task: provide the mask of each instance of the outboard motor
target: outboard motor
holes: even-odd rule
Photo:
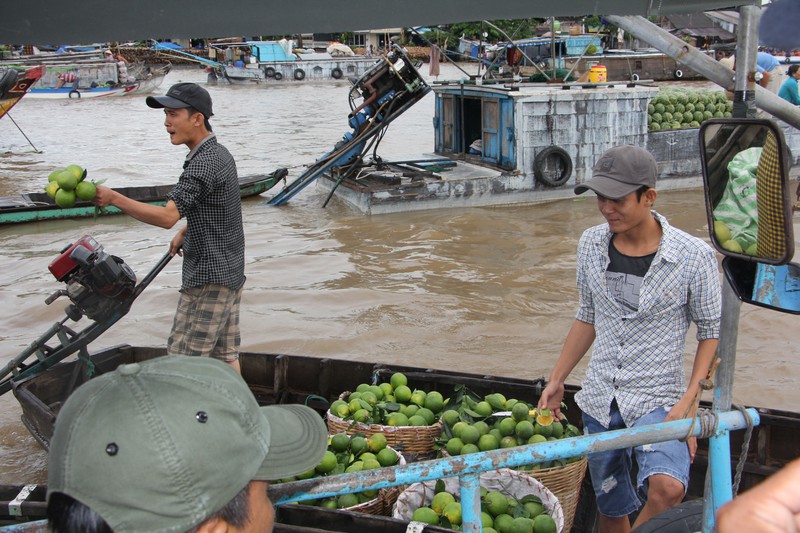
[[[48,267],[57,280],[65,282],[67,286],[48,297],[45,303],[50,304],[62,295],[66,295],[72,303],[65,309],[67,316],[76,322],[84,315],[93,320],[98,320],[109,315],[123,305],[128,305],[136,284],[136,276],[129,266],[120,258],[106,253],[101,245],[89,235],[82,237],[73,244],[66,247],[62,252]]]

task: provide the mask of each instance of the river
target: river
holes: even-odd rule
[[[267,196],[244,201],[247,282],[241,309],[242,349],[392,363],[533,378],[548,374],[574,316],[577,296],[574,281],[575,248],[584,228],[603,222],[591,195],[537,206],[456,209],[364,217],[335,199],[323,210],[324,194],[310,186],[283,208],[266,206]],[[41,154],[36,152],[8,117],[0,122],[0,195],[42,190],[50,171],[74,163],[87,167],[90,179],[105,179],[108,187],[175,182],[186,150],[171,145],[163,127],[163,114],[146,106],[141,96],[92,100],[22,100],[10,114]],[[0,364],[6,363],[63,316],[64,300],[45,306],[44,299],[60,287],[46,268],[65,245],[89,233],[111,253],[122,257],[141,278],[153,267],[166,250],[173,233],[123,216],[0,227],[0,286]],[[334,146],[347,128],[347,83],[286,84],[261,86],[208,86],[214,101],[213,129],[236,158],[240,175],[269,172],[279,167],[290,167],[290,178]],[[745,305],[742,309],[734,402],[794,410],[800,399],[797,346],[800,341],[796,318]],[[90,351],[117,344],[164,345],[170,329],[180,283],[180,259],[174,259],[138,299],[127,316],[90,346]],[[46,482],[46,457],[19,420],[20,408],[10,393],[0,398],[0,483]],[[385,159],[414,158],[433,149],[433,97],[431,93],[391,125],[377,152]],[[700,190],[661,193],[655,207],[676,226],[706,238],[705,210]],[[179,81],[206,82],[202,69],[179,69],[169,74],[160,91]],[[692,329],[687,347],[687,370],[696,344]],[[580,364],[569,381],[580,382],[586,362]],[[443,65],[443,76],[459,74],[451,65]]]

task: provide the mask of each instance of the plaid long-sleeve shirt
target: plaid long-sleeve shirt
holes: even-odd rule
[[[609,410],[612,400],[616,400],[625,423],[629,426],[636,420],[656,408],[676,403],[686,390],[683,362],[686,334],[691,321],[697,325],[697,341],[719,337],[721,306],[721,288],[715,253],[705,242],[670,226],[664,216],[652,212],[662,228],[662,238],[657,252],[641,284],[638,311],[625,312],[609,291],[605,274],[610,261],[608,250],[612,235],[606,223],[586,230],[580,240],[577,258],[577,282],[580,304],[576,319],[594,325],[596,336],[585,379],[575,398],[579,407],[606,427],[609,423]]]
[[[218,143],[215,136],[210,134],[188,154],[184,165],[184,169],[175,188],[166,197],[174,201],[181,216],[187,218],[187,230],[183,250],[182,289],[212,284],[238,289],[244,285],[245,246],[238,175],[234,159],[226,148]]]

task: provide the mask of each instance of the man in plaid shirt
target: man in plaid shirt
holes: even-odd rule
[[[655,211],[657,165],[652,155],[640,148],[628,145],[611,148],[596,163],[590,180],[574,188],[577,195],[591,189],[597,194],[598,208],[608,223],[586,230],[580,240],[577,258],[577,284],[580,298],[579,311],[537,406],[553,410],[560,419],[565,379],[594,343],[582,390],[574,397],[583,414],[585,432],[590,434],[695,416],[691,411],[700,380],[706,377],[718,343],[721,308],[720,283],[715,253],[707,243],[670,226],[666,219]],[[683,501],[688,482],[689,468],[696,449],[695,438],[684,443],[677,440],[588,455],[589,469],[600,511],[600,532],[630,532],[629,516],[644,504],[633,527]],[[686,335],[691,321],[696,324],[698,344],[691,376],[686,385],[683,364]],[[631,481],[632,454],[638,465],[637,487]]]
[[[170,253],[184,256],[181,293],[167,348],[169,354],[209,356],[223,360],[239,370],[238,349],[240,344],[239,311],[242,288],[244,284],[244,241],[239,184],[235,161],[227,149],[218,143],[208,120],[213,115],[211,98],[207,91],[194,83],[179,83],[171,87],[165,96],[148,97],[146,103],[150,108],[164,108],[166,129],[173,145],[184,144],[189,149],[178,184],[168,195],[166,206],[156,206],[136,201],[106,187],[98,186],[94,203],[99,206],[112,205],[143,222],[170,229],[181,219],[186,217],[187,223],[170,242]]]

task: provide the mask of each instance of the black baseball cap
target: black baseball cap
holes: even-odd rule
[[[212,107],[212,101],[210,95],[205,89],[194,83],[179,83],[170,87],[165,96],[148,96],[145,103],[152,108],[165,108],[178,109],[191,107],[203,114],[205,118],[209,118],[213,116]]]
[[[617,200],[622,198],[644,186],[651,188],[655,187],[658,172],[656,160],[647,150],[631,145],[620,145],[612,148],[605,152],[593,167],[591,179],[574,187],[575,194],[581,194],[591,189],[597,194],[606,198]]]

